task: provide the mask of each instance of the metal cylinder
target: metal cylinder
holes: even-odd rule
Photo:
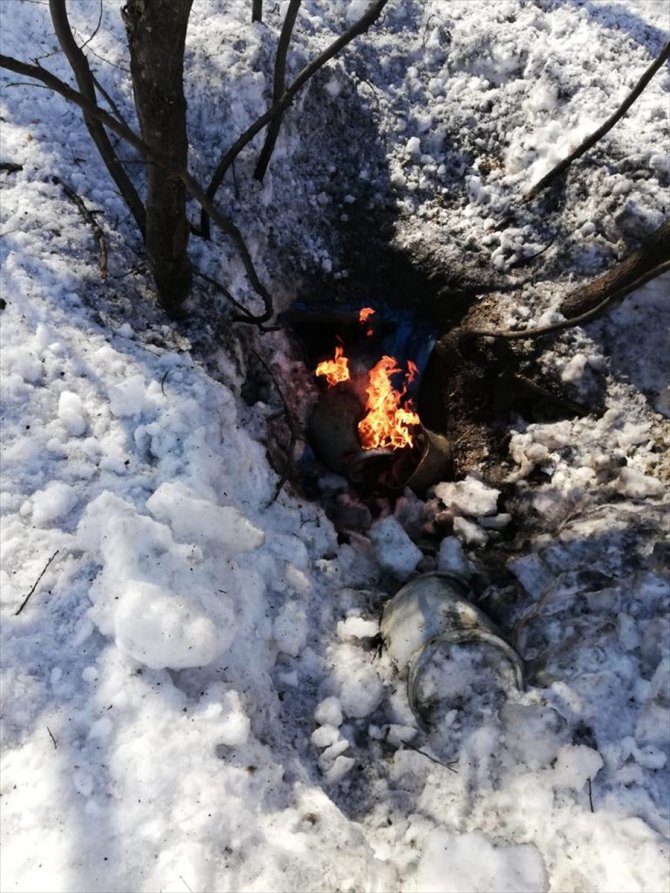
[[[496,649],[509,663],[513,670],[515,683],[519,690],[525,689],[524,668],[521,659],[491,620],[467,599],[470,589],[467,579],[457,574],[435,572],[420,576],[403,586],[395,596],[386,603],[381,622],[381,633],[389,655],[400,673],[407,672],[407,689],[409,705],[420,726],[427,728],[421,713],[417,695],[421,676],[438,650],[449,645],[478,644]]]

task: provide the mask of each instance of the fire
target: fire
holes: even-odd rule
[[[412,382],[418,373],[417,365],[409,359],[403,385],[397,390],[390,379],[403,371],[395,358],[384,355],[370,371],[366,395],[365,414],[358,426],[359,439],[364,450],[379,448],[399,449],[413,446],[412,429],[421,423],[410,398],[406,399],[407,386]],[[325,376],[330,387],[350,380],[349,362],[341,345],[336,345],[334,359],[320,362],[316,368],[316,376]],[[370,308],[363,308],[360,312],[359,320],[364,324],[375,311]]]
[[[335,355],[334,359],[321,362],[316,368],[316,375],[321,377],[325,375],[328,385],[332,387],[341,382],[348,381],[350,378],[348,358],[344,357],[344,351],[341,345],[337,345],[335,349]]]
[[[375,313],[374,309],[369,307],[365,307],[360,310],[359,315],[359,322],[364,325]],[[373,334],[373,330],[371,327],[367,327],[366,336],[371,337]]]
[[[357,426],[362,447],[366,450],[385,447],[393,449],[397,449],[414,445],[411,428],[420,424],[419,416],[414,410],[411,400],[406,400],[405,405],[401,405],[406,393],[406,386],[400,391],[394,390],[390,377],[402,371],[394,357],[383,356],[370,372],[367,391],[367,413]],[[407,381],[411,381],[418,369],[410,360]]]

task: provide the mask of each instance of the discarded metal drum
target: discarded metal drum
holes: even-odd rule
[[[384,607],[381,625],[381,633],[388,652],[399,672],[407,671],[407,688],[409,705],[420,726],[426,730],[426,723],[421,713],[418,697],[418,687],[420,678],[439,649],[453,645],[478,644],[495,649],[510,663],[517,688],[522,691],[525,687],[524,668],[520,657],[505,640],[493,622],[467,599],[470,590],[466,580],[457,574],[435,572],[423,575],[406,584]]]

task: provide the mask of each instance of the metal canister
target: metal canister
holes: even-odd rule
[[[455,573],[434,572],[419,576],[402,587],[385,605],[381,623],[381,633],[389,655],[400,673],[407,672],[407,690],[409,705],[420,726],[425,729],[427,724],[421,714],[417,695],[420,678],[438,649],[451,645],[478,643],[493,647],[510,663],[517,688],[524,691],[525,683],[523,662],[492,621],[467,598],[471,593],[467,578]]]

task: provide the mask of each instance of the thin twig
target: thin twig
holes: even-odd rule
[[[589,800],[590,812],[594,814],[594,809],[592,793],[592,781],[590,777],[587,777],[588,794]]]
[[[190,194],[201,206],[233,243],[241,258],[248,278],[252,287],[262,300],[264,307],[263,312],[254,317],[253,322],[259,324],[266,322],[274,313],[272,297],[260,280],[255,269],[249,250],[239,230],[232,221],[221,212],[188,170],[176,164],[167,157],[146,143],[126,125],[109,113],[90,101],[50,72],[38,65],[31,65],[4,55],[0,55],[0,67],[18,74],[34,78],[86,111],[99,120],[107,127],[122,137],[143,155],[147,163],[154,163],[170,174],[182,180]]]
[[[96,76],[92,73],[93,82],[97,90],[100,94],[107,102],[113,114],[123,123],[128,126],[127,122],[117,105],[108,92],[99,81]],[[123,162],[123,159],[118,159]]]
[[[270,504],[275,502],[288,477],[293,455],[293,451],[298,437],[298,431],[287,401],[284,394],[277,381],[270,367],[260,354],[252,348],[250,351],[266,370],[271,379],[274,384],[283,406],[290,434],[288,447],[286,453],[286,463],[275,489],[272,500],[271,499]]]
[[[232,162],[246,145],[276,116],[282,113],[292,102],[295,96],[309,79],[325,64],[358,35],[365,32],[379,17],[388,0],[373,0],[363,16],[314,60],[303,68],[286,90],[278,103],[276,103],[254,122],[223,155],[213,175],[206,192],[208,198],[213,198],[222,182],[225,175]],[[203,205],[204,212],[201,216],[201,232],[204,238],[209,238],[210,232],[208,217],[209,210]]]
[[[223,285],[213,278],[193,268],[193,275],[207,282],[228,300],[237,307],[242,314],[242,317],[236,317],[234,321],[247,322],[255,322],[255,317],[249,313],[246,309]]]
[[[670,56],[670,42],[668,42],[657,57],[647,69],[636,85],[613,115],[608,118],[596,131],[587,138],[566,158],[558,164],[535,185],[526,194],[523,199],[524,204],[531,201],[545,188],[565,171],[578,158],[592,147],[623,117],[651,80],[654,75]]]
[[[36,589],[43,576],[52,562],[59,553],[60,550],[56,550],[47,561],[42,571],[29,592],[15,613],[17,617],[23,610]]]
[[[145,208],[134,186],[130,180],[118,158],[99,117],[84,109],[84,122],[105,166],[120,192],[123,199],[134,218],[141,233],[144,234],[146,222]],[[49,0],[49,8],[55,34],[75,77],[81,95],[89,103],[97,108],[95,82],[86,56],[77,43],[71,29],[64,0]]]
[[[0,162],[0,172],[15,173],[23,170],[23,165],[17,163],[9,162]]]
[[[85,203],[81,197],[66,183],[58,177],[51,178],[55,184],[60,185],[67,196],[76,206],[84,220],[89,224],[98,243],[99,251],[99,268],[101,279],[107,279],[107,263],[108,259],[105,235],[102,229],[95,218],[94,214],[87,208]]]
[[[81,44],[80,49],[83,51],[86,47],[94,38],[97,34],[100,28],[103,14],[103,5],[102,0],[99,1],[99,7],[98,20],[94,30],[91,34],[83,44]]]
[[[287,54],[294,26],[300,6],[302,0],[290,0],[278,42],[274,73],[273,92],[273,106],[279,102],[285,91],[285,74]],[[271,121],[267,130],[265,142],[261,151],[254,174],[256,180],[262,181],[266,172],[280,131],[282,120],[282,113],[278,113]]]
[[[50,737],[53,744],[55,750],[59,749],[58,748],[57,742],[53,734],[48,726],[46,726],[47,731]]]
[[[405,742],[404,747],[424,756],[434,763],[445,767],[454,774],[458,774],[456,769],[452,768],[452,763],[443,761],[431,755],[415,746]],[[455,763],[459,761],[452,761]]]
[[[618,290],[613,291],[602,300],[597,306],[582,314],[559,322],[534,329],[520,330],[493,330],[464,328],[459,334],[459,339],[466,339],[470,337],[485,337],[504,338],[509,340],[533,338],[550,334],[582,324],[591,320],[602,313],[612,304],[656,278],[670,271],[670,260],[659,266]]]

